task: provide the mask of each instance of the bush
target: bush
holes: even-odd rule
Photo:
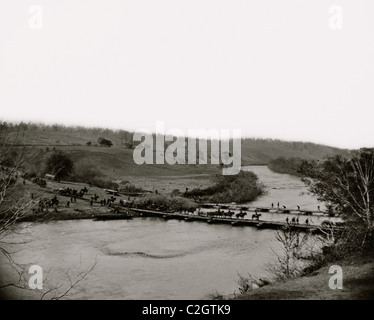
[[[316,239],[312,238],[308,233],[301,232],[300,230],[289,225],[287,225],[277,230],[275,237],[279,246],[279,250],[273,252],[277,255],[277,263],[269,267],[269,269],[271,276],[274,281],[280,281],[290,279],[301,275],[304,271],[304,269],[309,267],[318,261],[318,247],[316,244]]]
[[[114,190],[119,191],[120,187],[119,184],[114,182],[110,180],[106,180],[103,178],[103,174],[100,170],[93,166],[89,164],[81,164],[76,167],[75,173],[70,180],[76,182],[81,182],[96,186],[100,188],[106,189],[110,189]]]
[[[208,293],[207,299],[210,300],[225,300],[225,296],[217,291],[214,292],[209,294]]]
[[[89,164],[78,164],[75,170],[75,174],[71,177],[71,181],[87,183],[92,184],[94,180],[102,177],[104,175],[97,168]]]
[[[179,189],[174,189],[171,193],[171,195],[175,196],[176,195],[180,195],[181,193]]]
[[[119,192],[123,193],[124,194],[132,194],[141,193],[145,192],[145,190],[141,188],[137,187],[136,186],[131,184],[127,184],[123,186],[123,185],[122,181],[119,187]]]
[[[268,280],[264,280],[256,278],[249,274],[248,273],[248,277],[246,277],[238,273],[238,278],[237,282],[238,286],[238,290],[241,295],[253,290],[270,283]]]
[[[227,176],[218,176],[216,184],[211,187],[203,189],[198,188],[185,192],[184,195],[191,198],[198,197],[202,200],[214,202],[227,202],[225,203],[233,202],[240,203],[252,201],[265,192],[264,187],[258,181],[258,177],[252,172],[248,172],[240,171],[239,175]]]
[[[99,137],[101,138],[97,138],[99,139],[97,140],[100,145],[103,146],[111,147],[114,144],[111,141],[106,139],[102,137]]]
[[[58,181],[64,178],[69,176],[73,173],[74,169],[74,164],[70,157],[64,153],[60,151],[56,151],[47,159],[45,169],[45,173],[47,173],[55,175],[55,179]]]
[[[288,158],[280,157],[270,161],[268,164],[268,168],[272,170],[274,172],[279,173],[288,174],[296,176],[301,176],[300,172],[298,171],[300,166],[302,162],[302,158]]]
[[[0,165],[2,166],[11,167],[16,166],[17,162],[18,162],[19,156],[16,150],[12,150],[6,154],[5,155],[4,157],[0,159]]]
[[[197,206],[193,201],[177,196],[153,195],[147,195],[139,199],[138,198],[134,204],[137,208],[150,210],[154,210],[168,212],[195,210]]]
[[[356,221],[348,221],[345,225],[343,230],[334,234],[334,240],[332,244],[326,245],[322,248],[325,261],[332,261],[342,259],[348,256],[354,256],[364,254],[368,252],[373,253],[374,249],[374,241],[373,237],[368,239],[367,234],[366,228]],[[365,241],[367,246],[361,246]]]
[[[100,188],[107,189],[115,190],[118,191],[119,189],[119,184],[109,180],[105,180],[100,178],[95,177],[90,183],[92,185],[94,185]]]

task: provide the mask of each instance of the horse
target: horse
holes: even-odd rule
[[[259,220],[259,217],[262,215],[256,212],[252,215],[252,220],[256,219]]]
[[[242,212],[240,212],[236,214],[236,218],[244,218],[244,216],[248,213],[244,212],[240,211]]]
[[[234,214],[234,212],[232,212],[229,210],[226,214],[225,212],[225,217],[231,218]]]

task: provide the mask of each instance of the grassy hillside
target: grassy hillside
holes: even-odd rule
[[[161,192],[169,193],[178,188],[182,193],[187,188],[191,189],[194,188],[209,187],[214,183],[211,177],[221,173],[219,166],[205,165],[138,165],[133,162],[133,150],[117,147],[81,146],[56,146],[52,147],[30,146],[26,147],[18,147],[19,153],[22,149],[25,155],[24,168],[25,172],[33,173],[34,172],[38,174],[43,171],[44,163],[54,150],[59,150],[69,155],[75,164],[75,172],[78,174],[89,170],[95,172],[96,176],[106,180],[110,180],[119,182],[124,181],[147,190],[158,190]]]
[[[187,187],[190,191],[194,188],[207,188],[214,184],[212,177],[221,173],[220,165],[138,165],[133,162],[132,133],[125,130],[114,130],[99,128],[69,127],[57,125],[49,125],[29,123],[14,124],[3,122],[0,126],[0,144],[7,139],[18,146],[18,150],[24,149],[25,157],[24,166],[26,171],[42,174],[44,163],[53,150],[60,150],[68,154],[75,162],[76,172],[93,171],[99,176],[109,180],[120,181],[125,181],[147,190],[157,189],[161,192],[170,192],[176,189],[184,192]],[[298,142],[290,142],[268,139],[248,139],[242,139],[242,154],[241,165],[268,164],[271,160],[281,157],[289,158],[294,157],[309,159],[320,159],[333,154],[347,155],[348,151],[317,144]],[[113,147],[104,147],[99,145],[98,138],[104,138],[109,140],[113,143]],[[210,150],[208,142],[208,164],[210,161]]]
[[[329,280],[332,275],[328,272],[331,265],[324,266],[310,274],[283,282],[277,282],[235,297],[235,299],[250,300],[297,300],[301,299],[316,300],[370,300],[374,299],[374,260],[372,256],[350,259],[335,262],[334,264],[341,266],[344,271],[343,289],[332,290],[329,286]]]
[[[289,158],[322,159],[329,155],[335,155],[337,154],[346,155],[350,154],[348,150],[331,147],[323,145],[306,142],[292,142],[269,139],[247,139],[243,139],[242,144],[242,165],[267,164],[272,160],[280,157]]]
[[[96,150],[88,148],[76,149],[70,149],[77,156],[83,156],[87,151],[90,155],[94,151],[93,157],[99,156],[104,151],[112,155],[109,160],[110,166],[114,165],[118,161],[128,169],[131,164],[126,163],[127,159],[132,160],[131,149],[125,150],[111,151],[117,148],[125,149],[124,142],[132,143],[132,133],[125,130],[114,130],[99,128],[69,127],[54,125],[50,126],[39,124],[26,124],[22,123],[17,125],[6,123],[7,128],[12,134],[18,144],[23,145],[60,147],[63,146],[87,146],[88,141],[94,146],[98,144],[98,138],[103,137],[113,142],[112,150],[104,149],[100,150]],[[329,155],[333,155],[337,154],[348,155],[350,151],[337,148],[306,142],[292,142],[273,139],[259,139],[247,138],[242,140],[242,165],[267,164],[273,159],[280,157],[291,158],[321,159]],[[156,168],[162,171],[161,175],[167,172],[179,171],[183,174],[190,171],[190,168],[186,169],[181,166],[177,169],[167,168]],[[149,174],[154,171],[151,167],[143,172]],[[134,169],[136,175],[137,169]]]

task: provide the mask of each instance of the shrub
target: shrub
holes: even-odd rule
[[[55,152],[47,159],[45,169],[45,173],[49,173],[55,175],[55,179],[58,181],[61,179],[69,176],[73,173],[74,169],[74,164],[70,157],[59,150],[58,152]]]
[[[111,147],[114,144],[111,141],[106,139],[102,137],[99,137],[101,138],[97,138],[99,139],[97,140],[100,145],[103,146]]]
[[[302,158],[290,158],[278,157],[278,158],[271,160],[268,164],[268,168],[272,170],[274,172],[288,174],[297,176],[301,176],[300,172],[298,171],[300,166],[302,162]]]
[[[119,187],[119,192],[123,193],[124,194],[130,194],[141,193],[145,192],[145,190],[141,188],[134,186],[136,185],[129,184],[123,185],[122,181]]]
[[[103,176],[103,174],[95,167],[89,164],[78,164],[76,168],[74,176],[72,176],[70,180],[78,182],[91,183],[95,178],[99,178]]]
[[[367,236],[367,229],[361,224],[356,221],[347,221],[344,226],[343,230],[339,232],[335,232],[333,242],[327,244],[322,248],[325,261],[332,261],[342,259],[348,256],[353,256],[367,253],[368,252],[373,252],[374,246],[374,242],[372,238],[368,239]],[[361,244],[366,240],[366,245],[364,248]]]
[[[119,184],[115,182],[109,180],[105,180],[100,178],[95,177],[90,183],[92,185],[94,185],[100,188],[106,189],[110,189],[118,191],[119,189]]]
[[[263,185],[258,182],[258,177],[252,172],[239,171],[241,172],[237,175],[229,176],[218,176],[215,185],[204,189],[197,188],[190,191],[185,192],[184,195],[191,198],[198,197],[205,201],[218,202],[233,202],[240,203],[252,201],[265,192]]]
[[[171,193],[171,195],[180,195],[181,193],[179,189],[174,189]]]
[[[191,210],[191,209],[195,210],[197,206],[193,201],[178,196],[154,195],[147,195],[136,200],[134,204],[137,208],[169,212],[182,211]]]

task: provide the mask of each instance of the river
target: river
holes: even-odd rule
[[[96,221],[86,220],[56,221],[38,224],[25,228],[25,224],[20,225],[20,230],[26,243],[21,246],[22,250],[13,255],[16,261],[25,265],[37,264],[41,266],[45,274],[50,270],[48,277],[49,285],[66,284],[67,278],[66,273],[74,275],[86,270],[95,262],[95,267],[77,287],[83,290],[73,290],[66,298],[75,299],[205,299],[212,293],[232,294],[237,288],[238,274],[268,277],[268,267],[277,260],[273,252],[277,247],[274,230],[258,230],[252,227],[233,227],[229,225],[211,225],[200,222],[189,222],[177,220],[164,220],[157,218],[135,218],[131,220],[119,221]],[[272,203],[280,203],[290,207],[300,206],[304,209],[315,209],[319,202],[309,195],[300,195],[307,190],[298,178],[289,175],[273,173],[265,166],[251,166],[244,169],[254,171],[270,191],[249,205],[254,206],[268,206]],[[9,290],[9,297],[22,299],[36,297],[35,291]],[[1,264],[0,269],[3,282],[10,276]],[[285,215],[269,214],[274,219],[283,219]]]

